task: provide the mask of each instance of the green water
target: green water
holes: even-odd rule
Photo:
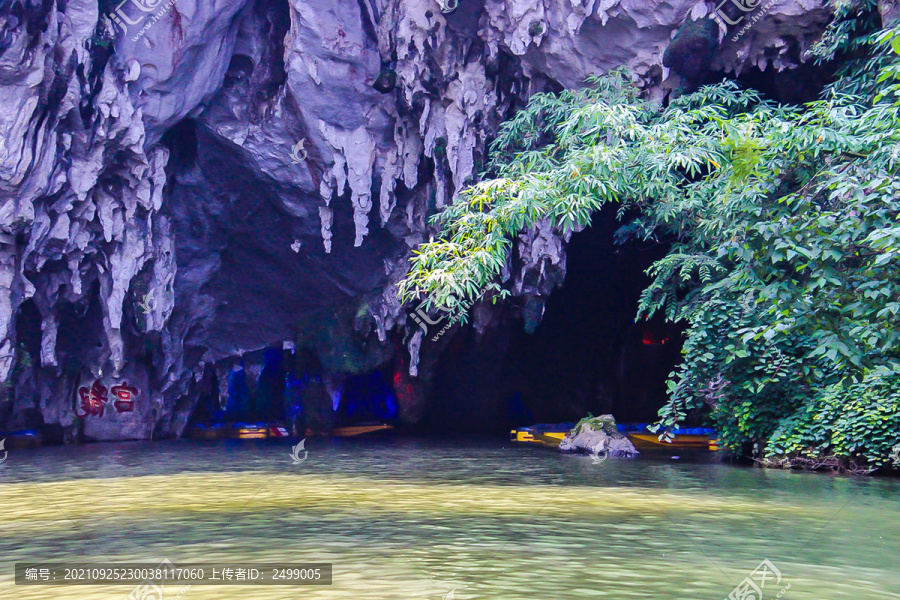
[[[329,562],[334,564],[334,583],[328,587],[232,586],[165,587],[166,598],[203,599],[441,599],[452,590],[455,599],[584,599],[721,600],[765,558],[782,573],[781,583],[765,586],[765,600],[791,585],[781,597],[788,600],[900,600],[900,481],[757,470],[658,456],[593,464],[590,458],[566,456],[535,448],[512,448],[499,441],[467,442],[387,438],[371,440],[307,440],[308,460],[293,466],[288,442],[180,442],[105,444],[12,451],[0,468],[0,597],[23,599],[126,599],[134,586],[14,586],[12,570],[15,561],[146,562]]]

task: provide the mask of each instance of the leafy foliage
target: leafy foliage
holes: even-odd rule
[[[586,89],[536,96],[528,107],[503,126],[492,148],[491,177],[465,190],[457,203],[436,216],[443,238],[421,246],[400,292],[406,299],[423,293],[440,307],[487,290],[503,296],[502,276],[515,235],[543,220],[569,231],[585,226],[604,204],[617,203],[620,216],[635,210],[641,215],[620,230],[619,239],[672,240],[670,253],[649,270],[652,282],[642,295],[637,314],[646,319],[660,311],[670,320],[687,322],[683,364],[669,379],[670,402],[661,409],[658,430],[664,436],[693,410],[705,409],[731,449],[754,445],[769,455],[819,451],[881,464],[900,435],[893,391],[900,373],[900,111],[890,100],[900,96],[900,65],[888,46],[895,33],[881,32],[858,42],[869,53],[852,63],[859,68],[826,88],[820,100],[801,107],[777,105],[729,81],[705,87],[664,107],[640,100],[627,74],[619,70],[591,81]],[[845,47],[853,26],[837,32],[823,56]]]
[[[832,456],[848,457],[875,466],[883,466],[889,463],[889,457],[897,443],[900,430],[900,379],[889,374],[869,376],[861,383],[844,388],[833,387],[810,399],[793,415],[783,420],[771,437],[769,455],[817,458]]]
[[[583,418],[569,431],[569,435],[573,437],[579,435],[583,430],[588,429],[595,431],[601,431],[612,437],[618,438],[623,437],[619,432],[614,419],[609,415],[602,415],[595,417],[589,413],[587,417]]]
[[[870,40],[867,35],[877,29],[881,20],[877,10],[877,2],[873,0],[831,0],[830,5],[834,17],[827,27],[825,33],[819,41],[812,46],[808,54],[819,62],[831,61],[841,54],[850,54],[863,50],[867,50],[866,45]]]

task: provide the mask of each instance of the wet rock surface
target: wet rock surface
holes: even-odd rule
[[[591,419],[582,421],[560,441],[559,451],[565,453],[575,453],[590,454],[597,457],[632,458],[639,454],[631,441],[617,430],[614,417],[607,414]]]
[[[662,63],[662,54],[685,20],[708,17],[714,7],[687,0],[656,6],[640,0],[560,3],[553,0],[461,0],[456,11],[444,14],[433,0],[363,0],[359,2],[247,0],[106,3],[84,0],[61,3],[20,0],[0,6],[0,379],[10,382],[0,392],[0,428],[52,426],[65,428],[67,439],[132,439],[180,435],[206,376],[228,373],[240,357],[256,360],[264,349],[290,343],[318,355],[332,387],[345,376],[377,367],[390,371],[405,420],[419,419],[433,369],[452,332],[422,355],[425,336],[395,295],[413,248],[433,234],[425,219],[447,205],[478,174],[497,126],[536,93],[579,85],[585,77],[623,64],[631,68],[650,97],[660,98],[681,83]],[[820,33],[829,16],[820,5],[794,0],[778,4],[738,42],[730,42],[721,24],[714,58],[678,63],[735,73],[748,66],[788,69]],[[531,329],[538,323],[548,294],[564,278],[567,237],[547,227],[522,235],[507,274]],[[112,425],[81,409],[80,390],[96,380],[109,391],[123,380],[135,388],[134,423]],[[330,338],[311,334],[310,318],[330,313]],[[475,309],[479,335],[497,321],[482,302]]]

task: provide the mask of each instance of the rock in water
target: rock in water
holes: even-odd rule
[[[567,453],[591,453],[604,451],[611,457],[633,458],[639,453],[628,438],[619,433],[613,416],[608,414],[596,417],[583,419],[568,433],[559,445],[559,451]]]

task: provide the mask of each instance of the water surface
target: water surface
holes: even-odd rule
[[[123,443],[13,450],[0,468],[0,597],[23,599],[126,599],[134,586],[14,586],[12,572],[14,561],[143,562],[332,562],[335,582],[328,587],[236,586],[166,586],[164,598],[278,600],[289,598],[378,600],[443,597],[514,600],[589,598],[675,600],[722,600],[766,558],[781,572],[782,582],[766,584],[765,600],[791,585],[781,597],[788,600],[900,600],[900,480],[842,477],[731,467],[704,460],[673,460],[667,455],[593,463],[590,458],[565,456],[544,449],[511,447],[503,442],[382,438],[343,440],[307,439],[308,460],[292,465],[289,442],[260,441]]]

